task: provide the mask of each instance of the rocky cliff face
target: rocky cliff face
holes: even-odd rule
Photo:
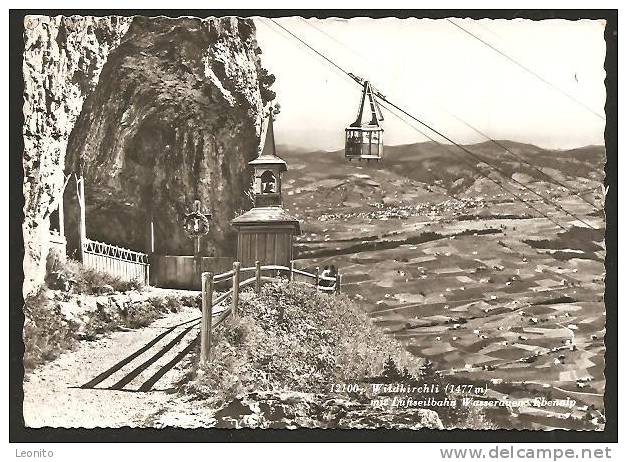
[[[84,169],[87,201],[87,232],[89,237],[138,250],[149,250],[148,228],[151,215],[155,221],[155,252],[165,254],[193,254],[193,242],[184,234],[181,218],[197,198],[203,207],[213,213],[211,233],[202,241],[202,251],[215,255],[233,255],[233,236],[229,222],[242,205],[243,192],[251,185],[247,163],[255,157],[258,149],[262,107],[258,76],[259,68],[253,22],[234,18],[212,19],[136,18],[122,42],[109,57],[93,94],[88,97],[69,142],[67,172]],[[69,213],[68,223],[72,223],[76,214]]]
[[[25,198],[23,231],[25,247],[24,268],[25,277],[24,292],[28,294],[37,288],[44,278],[46,257],[48,252],[48,238],[50,214],[56,207],[64,181],[63,175],[65,154],[69,136],[80,113],[85,99],[95,88],[102,68],[109,54],[118,44],[130,26],[131,18],[109,17],[68,17],[26,16],[24,23],[24,57],[23,64],[24,86],[24,151],[23,155],[24,175],[23,191]]]
[[[220,428],[241,428],[286,429],[309,428],[342,429],[363,429],[370,430],[379,429],[416,430],[425,428],[442,430],[444,427],[436,411],[419,408],[404,408],[375,407],[347,399],[316,394],[293,392],[261,392],[243,395],[224,405],[205,425]]]
[[[172,254],[192,254],[192,241],[182,232],[181,217],[196,198],[213,214],[212,228],[203,245],[204,252],[219,255],[229,254],[234,244],[229,222],[239,208],[247,206],[242,199],[250,181],[247,163],[257,154],[263,105],[267,101],[269,92],[258,83],[268,77],[261,68],[253,21],[233,18],[132,18],[37,18],[26,28],[25,73],[26,84],[25,137],[31,137],[25,148],[25,191],[27,198],[24,231],[28,257],[24,259],[32,287],[43,279],[41,267],[47,251],[43,235],[47,235],[49,215],[63,183],[63,174],[83,173],[85,179],[88,237],[142,251],[148,249],[148,229],[150,217],[154,216],[156,252]],[[66,234],[71,248],[76,246],[78,208],[72,179],[65,192]]]

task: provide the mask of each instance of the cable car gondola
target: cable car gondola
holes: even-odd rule
[[[352,159],[381,160],[383,156],[383,129],[380,123],[383,119],[380,107],[377,101],[372,87],[368,81],[365,81],[357,115],[355,122],[345,129],[345,158],[351,161]]]

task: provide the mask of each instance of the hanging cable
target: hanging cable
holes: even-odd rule
[[[519,62],[485,40],[479,37],[460,25],[446,17],[446,21],[491,49],[506,59],[527,72],[535,77],[561,94],[585,109],[597,117],[604,121],[606,120],[604,116],[593,109],[570,94],[556,86],[528,67]]]
[[[326,61],[333,66],[357,82],[359,81],[352,74],[345,70],[327,57],[319,52],[297,36],[276,21],[272,18],[267,18],[273,23],[279,27],[308,48]]]
[[[602,212],[602,209],[598,208],[595,203],[581,196],[582,192],[575,190],[568,185],[553,177],[534,165],[523,157],[515,153],[501,143],[492,138],[491,137],[454,114],[448,113],[454,118],[469,128],[482,136],[492,143],[504,150],[519,161],[524,163],[538,172],[553,182],[566,189],[593,207],[598,212]]]
[[[384,101],[396,109],[455,146],[467,154],[479,161],[484,163],[504,176],[508,176],[502,170],[488,162],[431,126],[398,106],[392,102],[378,91],[377,95],[379,99]],[[270,17],[269,20],[317,55],[321,57],[334,67],[360,85],[363,85],[354,74],[350,73],[321,53],[283,26]],[[579,221],[587,227],[595,229],[593,226],[574,215],[559,205],[554,203],[540,195],[522,183],[512,178],[512,180],[525,189],[538,196],[546,203],[560,210]],[[568,229],[559,224],[542,212],[520,197],[514,196],[519,200],[531,208],[544,216],[565,230]],[[514,195],[491,177],[485,176],[490,180],[507,192]]]
[[[394,113],[388,108],[386,106],[386,110],[391,114],[398,118],[402,122],[406,124],[415,131],[421,134],[427,139],[442,147],[447,150],[448,150],[454,154],[452,150],[449,147],[438,142],[428,135],[416,127],[403,120],[400,116]],[[351,82],[356,80],[349,74],[343,71],[338,66],[334,66],[332,70],[342,77],[348,76],[351,77]],[[464,200],[460,199],[451,193],[445,190],[442,194],[456,201],[465,206]],[[300,41],[302,44],[296,44],[300,46],[307,45]],[[266,26],[272,29],[269,25]],[[289,34],[292,36],[294,34]],[[481,175],[483,173],[479,172]],[[312,49],[308,47],[310,50]]]
[[[470,150],[454,141],[450,138],[434,128],[406,111],[390,101],[385,97],[379,94],[379,98],[386,102],[403,113],[442,138],[448,141],[475,159],[486,164],[498,172],[505,177],[508,175],[501,169],[495,166]],[[549,205],[553,206],[582,223],[588,228],[595,229],[594,226],[588,223],[565,209],[558,204],[553,203],[551,200],[547,199],[521,182],[511,177],[512,181],[544,200]]]
[[[308,26],[314,29],[334,42],[343,47],[352,53],[364,60],[369,61],[371,60],[368,57],[353,49],[344,44],[328,33],[321,28],[310,22],[299,16],[299,18],[302,22]]]
[[[562,182],[558,179],[551,176],[521,156],[515,153],[502,144],[498,142],[482,131],[468,123],[458,116],[444,108],[440,108],[448,114],[478,134],[507,152],[518,160],[524,163],[538,172],[553,182],[564,188],[594,208],[598,212],[602,212],[595,203],[585,198],[580,196],[578,191],[566,184]],[[370,60],[364,57],[341,42],[316,26],[301,18],[302,23],[303,22],[331,39],[348,50],[357,55],[370,62]],[[536,192],[535,194],[545,199],[547,198]],[[579,220],[580,219],[571,213],[571,216]]]
[[[465,161],[465,163],[478,173],[482,177],[492,182],[507,193],[511,195],[524,204],[538,213],[545,218],[565,231],[568,231],[568,229],[552,218],[534,206],[530,201],[526,200],[520,196],[505,188],[503,185],[484,173],[472,163]],[[381,104],[387,111],[407,124],[408,126],[440,146],[446,149],[450,152],[454,154],[453,150],[444,144],[437,141],[412,124],[405,120],[400,116],[392,111],[388,107],[383,104]],[[461,200],[454,196],[451,196],[454,198],[461,202]]]

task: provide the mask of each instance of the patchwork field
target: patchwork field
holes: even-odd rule
[[[512,173],[504,186],[537,209],[522,203],[487,179],[449,159],[428,155],[429,145],[390,148],[390,157],[380,164],[345,163],[340,153],[280,153],[290,166],[283,184],[286,207],[303,221],[303,233],[296,244],[303,267],[335,265],[342,271],[344,291],[361,300],[373,319],[405,344],[409,351],[429,359],[454,382],[485,384],[489,390],[484,399],[517,399],[522,397],[571,398],[578,404],[573,408],[529,407],[491,411],[501,428],[556,428],[599,429],[603,427],[605,305],[604,300],[604,217],[597,209],[603,209],[601,184],[604,149],[587,147],[585,152],[546,151],[526,145],[510,145],[539,164],[564,187],[520,164],[510,163],[483,145],[473,148]],[[545,203],[539,195],[555,200],[574,217]],[[579,198],[568,189],[586,192]],[[552,220],[540,216],[539,209]]]

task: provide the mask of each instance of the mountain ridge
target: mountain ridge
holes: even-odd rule
[[[494,143],[488,141],[465,146],[473,155],[451,146],[425,142],[385,147],[383,160],[379,162],[349,162],[344,158],[342,150],[332,151],[298,151],[279,145],[277,151],[293,168],[307,169],[313,174],[317,173],[324,177],[332,172],[333,176],[348,176],[358,167],[374,171],[389,172],[395,175],[424,183],[441,185],[450,193],[459,193],[471,188],[475,181],[487,176],[511,179],[517,175],[513,181],[518,184],[520,177],[524,181],[535,181],[545,183],[555,189],[568,182],[577,182],[569,186],[578,191],[582,184],[587,189],[602,183],[604,178],[605,147],[596,145],[564,150],[549,150],[534,145],[508,140],[498,140]]]

